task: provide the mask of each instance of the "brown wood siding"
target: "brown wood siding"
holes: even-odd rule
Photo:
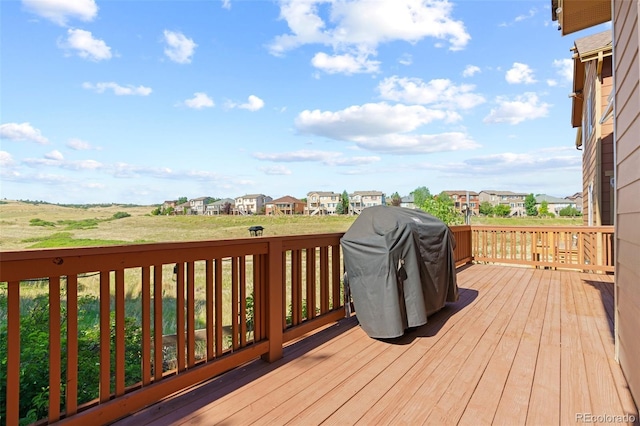
[[[613,189],[610,183],[613,174],[614,166],[613,143],[613,120],[610,119],[601,125],[600,171],[600,191],[599,195],[601,210],[601,225],[613,225],[614,221],[613,194]],[[601,104],[601,111],[598,112],[600,118],[606,109],[609,102],[608,97],[613,89],[612,66],[612,57],[607,57],[604,61],[602,69]]]
[[[640,327],[640,263],[637,258],[640,251],[640,201],[637,196],[640,192],[640,141],[638,137],[640,129],[640,105],[638,48],[639,44],[638,19],[638,0],[620,2],[613,2],[614,14],[613,18],[616,101],[616,196],[617,202],[616,235],[616,288],[617,330],[616,334],[619,361],[636,403],[640,402],[640,341],[637,337],[637,331]]]

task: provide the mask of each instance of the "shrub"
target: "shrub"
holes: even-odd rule
[[[30,226],[40,226],[51,227],[55,227],[55,223],[49,221],[45,221],[41,219],[37,218],[35,218],[28,221],[30,222]]]
[[[129,213],[125,212],[117,212],[113,215],[113,219],[119,219],[128,217],[132,216]]]

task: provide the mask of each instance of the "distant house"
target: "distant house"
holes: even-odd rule
[[[577,211],[582,212],[583,206],[583,196],[581,192],[578,192],[574,194],[565,198],[575,203],[575,207]]]
[[[186,202],[181,204],[177,204],[175,208],[175,214],[182,215],[187,215],[192,214],[191,211],[191,206],[189,201]]]
[[[613,141],[613,121],[610,117],[613,105],[611,97],[613,92],[612,49],[612,32],[609,30],[575,40],[573,51],[573,61],[574,65],[571,121],[573,127],[577,129],[575,146],[583,151],[582,167],[583,183],[583,197],[582,208],[584,225],[591,226],[612,225],[614,214],[614,191],[611,184],[614,170]]]
[[[464,213],[465,206],[470,209],[472,215],[479,215],[479,195],[477,192],[464,190],[446,190],[442,192],[447,194],[454,202],[454,206],[457,211]],[[469,198],[467,201],[467,194]]]
[[[559,211],[566,207],[570,206],[575,208],[575,202],[572,201],[566,198],[560,198],[551,196],[544,194],[540,194],[535,197],[536,199],[536,208],[540,209],[540,207],[543,202],[547,202],[549,212],[557,216],[559,215]]]
[[[190,214],[199,215],[204,215],[206,211],[206,206],[214,200],[212,197],[200,197],[190,200],[189,199]]]
[[[167,200],[169,201],[164,201],[162,205],[161,206],[161,210],[162,214],[166,214],[166,212],[170,209],[174,209],[172,210],[175,214],[176,207],[177,205],[177,201],[173,200]]]
[[[207,205],[206,208],[205,214],[208,215],[234,214],[235,200],[230,198],[223,198],[225,199],[218,200]],[[230,211],[226,212],[225,210],[228,205]]]
[[[304,212],[309,215],[323,215],[336,214],[336,209],[341,200],[341,194],[333,192],[314,191],[307,194],[307,204]]]
[[[379,191],[356,191],[349,195],[349,214],[360,214],[363,208],[374,206],[386,204],[385,198],[385,194]]]
[[[259,214],[263,213],[263,209],[265,209],[268,202],[272,201],[272,198],[263,194],[248,194],[243,196],[235,198],[235,212],[242,215],[251,214]]]
[[[266,209],[265,214],[270,215],[288,215],[303,214],[306,206],[306,203],[303,201],[291,196],[286,196],[270,201],[266,204]]]
[[[528,194],[524,193],[517,193],[509,191],[484,190],[479,192],[478,199],[479,203],[488,202],[493,206],[500,204],[507,205],[510,207],[511,211],[510,216],[526,216],[525,199]]]
[[[411,194],[409,195],[401,198],[400,208],[401,207],[415,209],[416,207],[414,201],[414,196]]]

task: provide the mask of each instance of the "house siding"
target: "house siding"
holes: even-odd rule
[[[612,89],[613,81],[612,76],[611,57],[604,57],[602,71],[602,82],[598,81],[597,70],[597,60],[593,60],[586,64],[585,81],[585,101],[583,105],[583,116],[587,118],[590,113],[590,121],[594,124],[592,133],[588,134],[588,128],[583,125],[582,130],[585,134],[585,142],[583,146],[583,221],[585,225],[599,226],[613,224],[612,194],[610,180],[613,174],[613,125],[611,119],[601,125],[599,121],[608,103],[608,97]],[[589,189],[592,185],[592,196],[589,200]],[[587,98],[591,98],[592,102],[587,102]]]
[[[640,92],[639,88],[640,64],[639,58],[638,0],[613,2],[614,59],[615,81],[616,187],[616,215],[615,244],[616,260],[615,280],[616,290],[616,345],[618,359],[637,405],[640,401],[640,340],[637,333],[640,328],[640,263],[637,258],[640,251],[640,196],[640,138]]]

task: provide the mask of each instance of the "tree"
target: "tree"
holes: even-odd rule
[[[562,217],[570,217],[581,216],[581,212],[574,207],[569,205],[563,208],[559,211],[559,215]]]
[[[525,206],[526,214],[529,216],[536,216],[538,215],[538,211],[536,207],[536,201],[535,197],[533,193],[532,193],[528,195],[527,195],[524,202]]]
[[[427,200],[433,198],[428,188],[424,186],[423,186],[416,188],[411,194],[414,198],[414,204],[419,207],[423,205]]]
[[[441,192],[438,196],[434,197],[430,196],[423,204],[419,206],[422,210],[438,218],[448,225],[463,224],[464,219],[461,213],[455,209],[454,201],[445,192]],[[415,201],[415,194],[414,199]]]
[[[226,215],[232,214],[231,213],[232,208],[230,203],[229,202],[225,202],[222,208],[222,212]]]
[[[341,196],[340,202],[337,207],[336,209],[336,213],[341,214],[348,214],[349,212],[349,198],[348,194],[346,190],[344,190]],[[339,213],[338,210],[342,210]]]
[[[495,215],[499,217],[507,217],[511,213],[511,209],[509,205],[505,204],[499,204],[495,206],[494,205],[493,210]]]
[[[549,213],[548,202],[546,201],[542,201],[538,210],[538,215],[541,217],[546,217],[553,216],[553,215],[550,211]]]
[[[188,200],[188,198],[186,197],[179,197],[177,201],[177,203],[178,205],[186,203]]]
[[[484,201],[480,204],[479,209],[479,213],[483,215],[489,216],[494,214],[494,209],[490,202],[486,201]]]
[[[401,198],[397,191],[391,195],[391,205],[397,207],[401,205]]]

